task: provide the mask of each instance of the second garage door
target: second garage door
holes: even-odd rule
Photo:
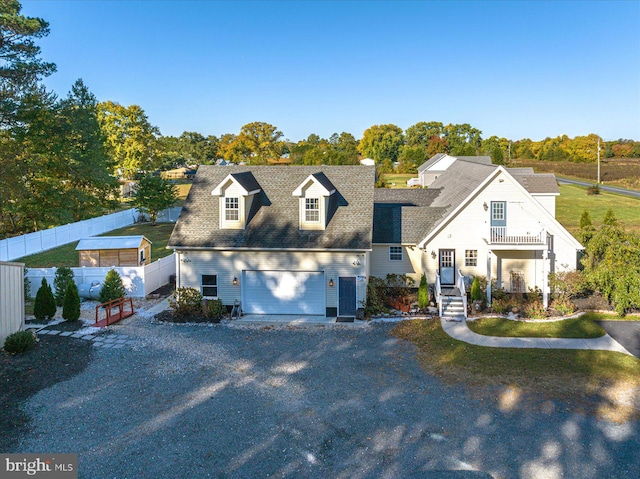
[[[325,315],[325,289],[324,272],[290,271],[242,271],[242,308],[245,314],[277,314],[300,315]]]

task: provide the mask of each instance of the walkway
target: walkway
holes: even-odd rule
[[[524,348],[559,349],[602,350],[618,352],[629,355],[633,355],[611,337],[607,334],[598,338],[589,339],[567,338],[526,338],[486,336],[478,334],[470,330],[467,325],[465,319],[459,322],[451,321],[447,321],[441,318],[442,329],[450,336],[455,339],[474,345],[489,347],[506,348]]]

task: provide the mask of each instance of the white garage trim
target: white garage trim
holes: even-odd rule
[[[325,316],[326,312],[325,274],[321,271],[314,271],[244,270],[242,274],[242,309],[245,314],[275,314],[298,315],[320,315]]]

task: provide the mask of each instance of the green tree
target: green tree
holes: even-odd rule
[[[44,277],[42,278],[41,285],[36,294],[34,305],[34,315],[38,320],[51,319],[56,315],[56,306],[54,297],[51,288]]]
[[[72,281],[74,281],[74,274],[71,268],[62,266],[56,269],[53,282],[54,288],[54,292],[55,301],[57,306],[63,306],[68,284]]]
[[[99,300],[102,304],[112,300],[124,297],[126,293],[121,277],[117,271],[111,268],[107,274],[101,288]]]
[[[74,280],[72,278],[67,285],[63,301],[62,318],[68,321],[77,321],[80,317],[80,300],[78,290]]]
[[[444,131],[442,122],[431,121],[433,122],[420,122],[408,128],[405,132],[405,137],[406,145],[411,146],[421,146],[427,148],[431,140],[435,137],[440,138]]]
[[[139,172],[150,172],[159,166],[159,160],[155,157],[156,136],[160,134],[158,128],[150,124],[144,111],[139,105],[131,105],[126,107],[111,101],[98,103],[98,120],[106,141],[107,148],[114,162],[115,172],[119,172],[123,177],[131,179]]]
[[[615,307],[617,313],[623,315],[631,309],[640,308],[640,236],[625,231],[611,210],[606,213],[602,226],[596,231],[586,246],[586,253],[582,260],[585,277],[593,289],[601,292]]]
[[[580,218],[580,228],[579,239],[581,243],[585,246],[587,246],[593,236],[595,232],[589,212],[586,210],[584,210]]]
[[[421,276],[420,282],[418,290],[418,307],[421,309],[426,309],[429,304],[429,299],[428,284],[425,272],[423,272]]]
[[[36,45],[35,40],[47,36],[49,32],[49,24],[41,18],[26,17],[20,14],[22,8],[20,3],[16,0],[3,0],[0,4],[0,127],[6,128],[14,125],[16,121],[15,116],[24,94],[30,92],[37,85],[40,80],[56,71],[56,64],[45,62],[39,58],[40,47]]]
[[[262,122],[253,122],[243,126],[238,136],[229,143],[226,148],[227,158],[235,162],[245,161],[249,164],[253,164],[262,165],[267,164],[267,160],[281,158],[283,144],[279,139],[284,135],[276,127],[268,123]]]
[[[398,160],[401,148],[404,143],[404,137],[402,129],[395,125],[391,124],[374,125],[364,131],[363,136],[359,143],[359,151],[365,156],[374,159],[377,164],[382,164],[386,161],[392,163]]]
[[[132,203],[137,208],[148,214],[152,224],[154,226],[159,212],[174,205],[177,199],[177,192],[175,187],[172,182],[157,175],[147,175],[140,180],[138,186],[137,191]]]
[[[482,144],[481,131],[466,123],[464,124],[449,124],[445,126],[443,135],[448,145],[449,149],[448,153],[452,155],[469,156],[477,155],[481,148]]]
[[[413,146],[405,145],[402,149],[398,159],[400,163],[398,170],[401,173],[416,173],[419,166],[429,158],[426,146],[418,145]]]

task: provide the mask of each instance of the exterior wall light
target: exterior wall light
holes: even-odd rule
[[[334,287],[334,281],[335,280],[331,279],[329,281],[329,287]]]
[[[436,256],[436,252],[433,250],[432,249],[431,256],[435,261],[437,254]]]
[[[235,287],[238,283],[238,281],[236,277],[234,277],[232,282]]]
[[[488,206],[486,202],[484,202],[483,207],[486,212],[488,210]]]

